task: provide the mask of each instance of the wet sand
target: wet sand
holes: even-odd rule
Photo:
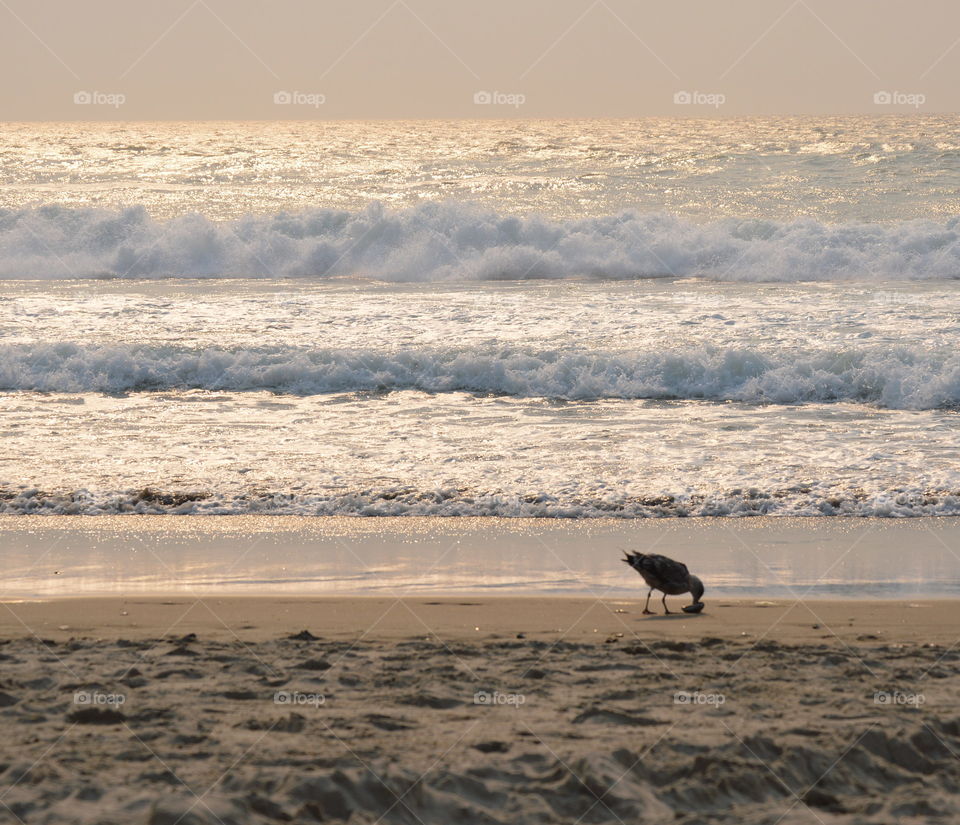
[[[960,818],[960,608],[958,601],[711,600],[702,615],[642,616],[642,600],[555,598],[133,598],[0,604],[0,706],[4,735],[0,749],[0,822],[183,825],[275,822],[434,823],[841,823],[946,822]]]
[[[592,642],[599,636],[620,633],[635,639],[695,639],[705,634],[731,641],[771,637],[784,642],[811,642],[833,638],[848,643],[869,632],[891,643],[936,643],[949,645],[960,640],[960,601],[951,599],[838,601],[822,599],[707,599],[704,613],[692,616],[679,611],[691,596],[668,597],[669,616],[662,615],[659,593],[649,602],[657,615],[642,616],[643,599],[529,596],[525,597],[289,597],[195,596],[79,598],[4,603],[0,612],[0,639],[32,633],[61,642],[73,637],[147,639],[191,632],[219,642],[265,642],[305,627],[329,640],[349,641],[361,638],[386,642],[424,635],[452,641],[482,641],[512,638],[517,634],[549,642],[561,638]]]
[[[624,549],[660,553],[682,560],[705,580],[708,597],[899,598],[960,597],[960,520],[953,518],[790,518],[786,517],[658,519],[399,518],[129,515],[121,516],[0,516],[0,555],[5,562],[0,598],[191,594],[352,596],[406,594],[637,596],[640,581],[621,562]]]

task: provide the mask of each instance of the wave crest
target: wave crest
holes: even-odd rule
[[[703,224],[665,214],[631,213],[574,220],[503,216],[461,203],[433,203],[401,211],[390,211],[377,204],[358,212],[318,209],[216,222],[194,213],[165,222],[153,220],[141,206],[115,211],[47,206],[29,210],[0,210],[0,279],[46,279],[88,277],[152,278],[317,277],[358,276],[394,282],[412,282],[587,278],[620,279],[698,277],[727,281],[792,281],[954,279],[960,277],[960,217],[943,223],[918,221],[890,224],[825,224],[809,219],[786,222],[730,219]]]
[[[470,392],[522,397],[546,397],[571,400],[618,399],[685,399],[784,404],[844,401],[900,409],[934,409],[960,407],[960,355],[953,352],[938,353],[921,348],[879,346],[860,350],[771,351],[703,346],[665,352],[535,351],[510,346],[480,351],[454,348],[416,349],[394,351],[278,348],[191,351],[173,348],[130,345],[86,346],[73,343],[0,345],[0,390],[79,393],[196,389],[216,391],[262,391],[306,395],[347,392],[417,390],[433,393]]]

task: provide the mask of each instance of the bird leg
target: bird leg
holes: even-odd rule
[[[668,610],[665,599],[667,594],[665,592],[662,601],[664,607],[664,611],[668,616],[672,612]]]
[[[653,615],[653,612],[649,610],[649,602],[653,591],[652,587],[648,593],[648,594],[644,610],[641,612],[645,615]]]

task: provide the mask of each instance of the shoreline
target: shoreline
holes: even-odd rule
[[[814,598],[889,599],[960,598],[960,520],[941,516],[904,520],[833,517],[778,517],[639,520],[603,519],[568,520],[479,517],[379,517],[163,516],[96,516],[0,517],[0,552],[6,561],[0,599],[44,599],[83,596],[217,596],[338,597],[394,595],[487,597],[532,595],[633,598],[646,595],[642,580],[621,563],[625,549],[660,553],[683,562],[706,583],[706,600]]]

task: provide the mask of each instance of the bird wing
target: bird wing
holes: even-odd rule
[[[625,561],[639,573],[650,583],[655,581],[671,587],[684,586],[688,583],[689,572],[686,565],[659,554],[649,554],[636,553],[627,555]]]

